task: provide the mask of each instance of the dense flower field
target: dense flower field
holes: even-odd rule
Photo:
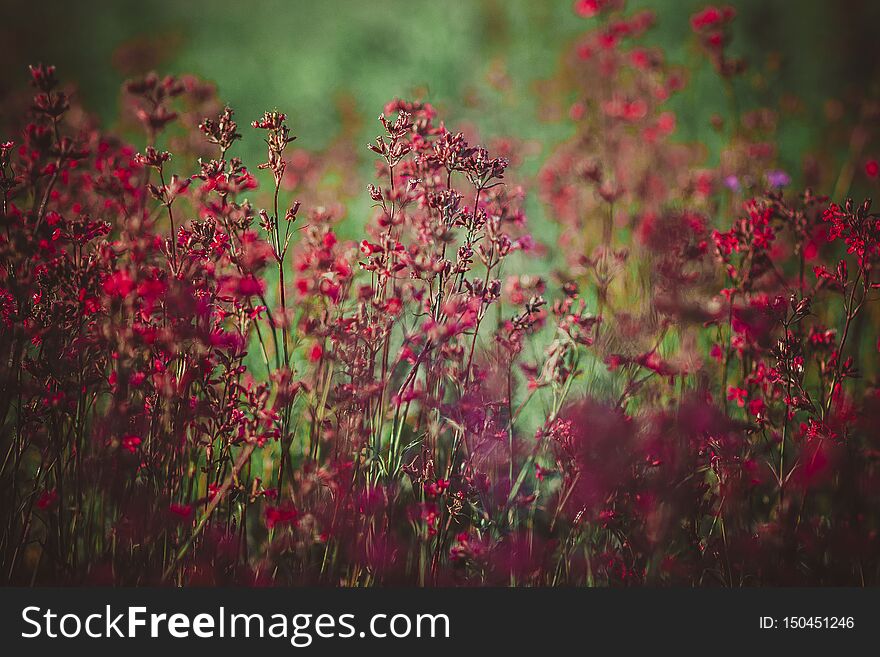
[[[870,585],[880,584],[880,392],[877,375],[880,220],[867,201],[844,198],[855,180],[869,185],[880,173],[869,151],[878,109],[866,101],[853,125],[848,160],[840,167],[804,153],[804,191],[777,164],[774,109],[738,110],[732,82],[748,68],[728,52],[734,9],[709,7],[690,18],[694,38],[731,98],[731,112],[713,122],[726,143],[720,162],[709,166],[700,147],[675,141],[676,117],[666,101],[686,87],[688,72],[668,64],[660,50],[640,45],[655,16],[627,12],[621,0],[578,0],[586,31],[545,91],[550,103],[565,101],[573,132],[532,180],[516,172],[522,156],[514,135],[485,149],[444,123],[429,103],[392,100],[376,123],[375,178],[365,189],[374,209],[359,242],[337,236],[345,208],[308,190],[331,160],[357,182],[356,149],[303,158],[286,115],[276,110],[242,123],[210,85],[194,78],[151,75],[125,83],[126,109],[144,128],[138,143],[102,129],[73,101],[52,66],[32,66],[33,103],[0,149],[0,426],[2,430],[2,581],[18,584],[434,586],[682,585],[687,586]],[[561,231],[556,245],[531,232],[523,209],[526,193],[537,195]],[[235,153],[241,138],[265,140],[265,162],[245,163]],[[551,246],[565,256],[557,272],[548,264]]]

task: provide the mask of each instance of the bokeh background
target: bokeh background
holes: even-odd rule
[[[38,61],[55,63],[64,79],[76,81],[85,105],[109,122],[117,118],[120,82],[149,68],[168,73],[192,73],[218,83],[221,96],[244,117],[255,117],[270,106],[289,112],[302,146],[316,149],[327,144],[338,131],[346,111],[371,120],[390,98],[416,96],[436,104],[450,120],[474,120],[486,134],[515,134],[521,138],[546,137],[550,128],[536,121],[535,83],[554,74],[564,51],[589,24],[573,12],[571,0],[374,0],[335,0],[324,2],[308,0],[217,0],[200,3],[147,0],[38,1],[2,0],[0,93],[4,94],[26,82],[26,65]],[[869,0],[803,1],[738,0],[733,52],[746,56],[754,68],[737,93],[747,90],[764,102],[789,94],[798,96],[814,111],[820,111],[823,102],[877,77],[878,55],[876,32],[880,3]],[[663,46],[672,62],[682,62],[699,56],[690,37],[689,16],[707,3],[702,0],[632,0],[630,9],[651,8],[659,19],[648,40]],[[690,91],[678,98],[679,137],[688,141],[705,135],[708,117],[722,106],[717,79],[708,66],[688,84]],[[376,130],[369,121],[361,133],[367,138]],[[257,139],[245,142],[259,149]]]
[[[26,85],[26,65],[36,62],[56,63],[61,77],[76,84],[82,103],[108,126],[120,118],[120,84],[127,78],[154,69],[161,73],[191,73],[216,83],[221,98],[233,106],[242,125],[273,107],[288,113],[300,149],[319,150],[344,139],[362,161],[367,176],[370,158],[363,144],[377,134],[375,118],[387,101],[398,96],[433,102],[448,123],[485,139],[505,135],[529,143],[519,169],[524,179],[535,175],[555,146],[569,136],[573,128],[563,112],[548,115],[542,104],[542,82],[556,75],[565,55],[592,22],[576,15],[569,0],[390,0],[360,1],[272,0],[193,2],[145,0],[105,0],[86,2],[0,0],[1,14],[0,100]],[[736,0],[735,40],[731,51],[748,59],[750,72],[735,81],[738,100],[746,107],[797,105],[779,125],[780,163],[797,182],[803,154],[823,139],[823,118],[830,100],[874,95],[879,73],[875,28],[880,20],[880,3],[871,0],[805,1]],[[711,116],[725,110],[726,97],[718,77],[708,63],[694,68],[685,91],[670,102],[677,115],[676,139],[704,144],[708,166],[715,163],[723,138],[711,128]],[[651,8],[658,22],[646,41],[663,47],[672,63],[692,63],[701,55],[690,32],[689,17],[706,4],[703,0],[629,1],[628,9]],[[533,195],[526,206],[537,237],[552,243],[555,229]],[[353,236],[369,207],[369,199],[349,199],[349,222]],[[259,157],[264,147],[255,131],[246,130],[240,153],[247,159]],[[2,101],[0,114],[12,106]]]

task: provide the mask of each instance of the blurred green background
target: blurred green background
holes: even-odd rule
[[[110,122],[117,114],[119,85],[128,73],[120,47],[141,47],[159,72],[190,72],[218,83],[222,98],[233,105],[242,119],[257,117],[264,109],[276,107],[289,113],[303,147],[318,148],[332,139],[339,124],[338,100],[349,97],[361,115],[372,119],[389,98],[417,95],[436,104],[452,121],[471,120],[486,134],[512,134],[521,138],[544,137],[547,127],[536,124],[533,82],[552,75],[568,45],[593,22],[574,15],[571,0],[327,0],[268,0],[195,2],[134,0],[71,2],[67,0],[2,1],[0,94],[25,83],[28,62],[56,63],[63,78],[77,82],[84,104]],[[815,108],[827,97],[843,95],[848,86],[875,79],[877,60],[876,31],[880,2],[848,0],[791,1],[733,0],[738,12],[734,50],[760,69],[769,57],[780,57],[779,73],[758,94],[771,98],[794,92]],[[664,47],[672,61],[683,62],[698,56],[690,37],[689,16],[707,3],[702,0],[629,1],[629,9],[651,8],[659,18],[649,40]],[[681,139],[698,139],[709,115],[721,107],[720,90],[707,65],[691,82],[694,91],[679,98]],[[488,81],[503,76],[509,90],[501,92]],[[368,122],[365,135],[376,131]]]
[[[334,0],[269,0],[196,2],[133,0],[74,2],[67,0],[1,1],[0,40],[4,51],[0,63],[0,98],[25,85],[28,62],[56,63],[62,79],[75,81],[84,105],[110,125],[119,117],[119,83],[145,66],[166,73],[192,73],[217,83],[221,99],[233,105],[243,126],[266,109],[278,108],[288,114],[300,148],[319,149],[337,137],[346,114],[353,145],[365,164],[370,158],[363,144],[377,134],[376,116],[392,97],[419,98],[434,103],[449,125],[469,125],[485,139],[505,134],[534,143],[520,169],[525,176],[534,174],[551,150],[572,129],[568,121],[540,121],[535,83],[552,76],[574,42],[594,22],[575,15],[572,0]],[[803,111],[780,125],[781,164],[797,178],[803,152],[823,136],[818,127],[826,99],[855,93],[875,84],[878,64],[875,28],[880,18],[880,1],[791,1],[733,0],[738,13],[733,53],[747,57],[751,71],[736,83],[741,106],[774,105],[792,94],[803,100]],[[720,137],[709,128],[710,116],[725,109],[723,87],[707,62],[695,68],[686,91],[671,102],[678,115],[677,139],[705,143],[711,164],[720,147]],[[690,32],[689,16],[707,3],[701,0],[629,1],[628,10],[651,8],[659,19],[647,42],[662,46],[673,63],[692,63],[700,56]],[[263,146],[257,133],[246,127],[239,152],[247,158],[261,156]],[[537,236],[551,242],[555,228],[541,221],[542,209],[532,197],[527,208],[546,234]]]

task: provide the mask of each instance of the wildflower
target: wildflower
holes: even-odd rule
[[[625,13],[621,0],[574,2],[576,14],[598,18],[573,45],[547,109],[570,108],[572,136],[550,155],[536,182],[548,215],[558,222],[564,260],[550,277],[529,274],[550,248],[528,233],[521,167],[534,148],[505,137],[480,147],[438,121],[431,104],[395,99],[385,106],[375,142],[376,179],[363,190],[356,158],[341,140],[324,153],[287,150],[293,139],[284,112],[268,111],[252,123],[267,143],[262,165],[276,183],[266,191],[232,150],[240,137],[233,110],[218,103],[211,84],[153,74],[128,82],[125,103],[146,131],[137,149],[81,120],[49,66],[30,72],[37,96],[22,133],[0,144],[0,183],[7,229],[0,232],[0,319],[10,372],[1,386],[21,459],[12,459],[10,532],[23,546],[44,538],[42,524],[27,523],[28,509],[64,511],[46,547],[95,543],[89,552],[53,549],[51,567],[32,568],[25,551],[11,544],[6,572],[17,582],[81,581],[105,567],[115,583],[130,581],[133,556],[143,581],[347,584],[701,584],[718,581],[864,584],[877,580],[869,538],[851,533],[847,490],[872,491],[871,422],[880,414],[869,321],[880,259],[880,222],[869,201],[833,203],[811,191],[782,193],[793,181],[772,163],[792,159],[775,144],[776,111],[744,111],[732,132],[718,116],[719,167],[703,167],[704,154],[672,139],[678,120],[667,104],[688,78],[643,38],[655,20],[650,12]],[[702,51],[725,79],[745,66],[728,55],[734,10],[709,6],[690,18]],[[372,211],[361,236],[343,239],[357,225],[338,226],[350,193],[360,190]],[[878,511],[868,494],[859,496],[859,526],[876,526]],[[726,190],[760,194],[735,209]],[[803,176],[820,184],[819,165],[808,160]],[[799,559],[780,568],[780,545]]]
[[[313,363],[320,361],[323,356],[324,352],[323,347],[319,344],[314,344],[310,349],[308,353],[308,360]]]
[[[754,398],[749,401],[748,408],[750,414],[757,417],[763,415],[765,411],[766,407],[763,400],[759,398]],[[738,404],[739,402],[739,398],[737,398]]]
[[[48,490],[44,490],[36,502],[37,509],[45,510],[49,509],[57,503],[58,497],[57,489],[52,489]]]
[[[132,454],[135,454],[142,441],[140,437],[136,435],[126,435],[121,438],[120,443],[121,447],[128,452]]]
[[[168,508],[169,512],[173,515],[179,517],[183,519],[188,519],[192,513],[192,509],[191,505],[171,503]]]
[[[106,279],[103,286],[104,292],[109,295],[121,298],[127,297],[132,291],[135,285],[129,273],[124,270],[115,272]]]
[[[748,396],[747,390],[733,386],[729,386],[727,394],[727,399],[731,401],[735,401],[739,407],[744,407]]]
[[[292,507],[283,507],[267,506],[265,510],[265,522],[267,529],[271,530],[279,526],[295,524],[299,515],[296,509]]]
[[[587,18],[594,16],[599,12],[603,3],[599,0],[577,0],[574,6],[575,12],[582,17]]]
[[[788,186],[791,182],[791,178],[786,172],[779,170],[767,171],[765,175],[768,185],[776,188]]]

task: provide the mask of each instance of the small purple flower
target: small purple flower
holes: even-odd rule
[[[741,189],[740,181],[736,175],[730,175],[725,177],[723,183],[728,189],[735,192]]]
[[[766,172],[765,177],[767,182],[770,187],[779,188],[787,186],[791,183],[791,178],[785,171],[779,170],[774,170]]]

